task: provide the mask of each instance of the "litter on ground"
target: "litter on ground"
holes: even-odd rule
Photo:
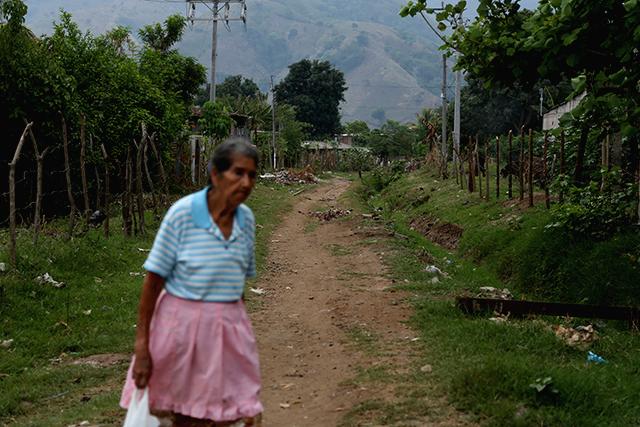
[[[556,336],[564,341],[568,345],[574,347],[587,347],[594,341],[597,339],[597,332],[594,330],[593,325],[581,326],[577,326],[576,328],[560,325],[552,327]]]
[[[512,293],[506,288],[500,289],[488,286],[484,287],[480,287],[479,292],[477,296],[479,298],[487,298],[508,300],[513,299]]]
[[[61,288],[65,286],[64,282],[60,282],[53,279],[51,275],[48,272],[36,277],[35,279],[36,283],[41,284],[39,285],[46,284],[50,285],[56,288]]]
[[[318,211],[310,212],[309,215],[313,217],[317,218],[323,221],[330,221],[336,218],[347,216],[351,214],[351,210],[347,210],[330,208],[329,210],[325,211]]]
[[[267,173],[260,175],[260,179],[273,181],[279,184],[287,185],[298,184],[308,184],[317,183],[318,181],[317,177],[313,174],[312,169],[308,167],[301,170],[288,169],[277,171],[274,173]]]

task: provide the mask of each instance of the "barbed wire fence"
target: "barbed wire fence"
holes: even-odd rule
[[[102,227],[104,235],[107,239],[111,233],[109,220],[120,209],[123,233],[128,236],[145,234],[145,210],[151,208],[157,216],[160,209],[167,206],[169,199],[168,181],[161,155],[155,142],[155,134],[148,135],[145,124],[141,123],[141,137],[132,140],[128,145],[125,159],[110,155],[103,143],[95,143],[92,134],[81,131],[81,141],[75,141],[69,146],[67,159],[61,163],[62,154],[65,150],[65,135],[62,142],[48,146],[40,152],[32,127],[34,122],[27,123],[9,163],[8,191],[0,192],[0,205],[9,207],[7,217],[0,218],[0,228],[9,227],[8,245],[9,261],[15,268],[17,255],[17,228],[30,229],[33,235],[33,244],[37,244],[39,236],[47,220],[69,215],[69,227],[65,236],[67,240],[79,232],[84,233],[91,227]],[[116,185],[112,185],[115,177]]]

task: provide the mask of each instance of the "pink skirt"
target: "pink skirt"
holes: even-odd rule
[[[153,367],[149,383],[149,396],[150,408],[155,411],[168,411],[199,419],[218,421],[232,421],[257,415],[264,411],[259,399],[261,384],[256,342],[243,302],[227,303],[202,302],[182,299],[163,292],[157,302],[150,330],[150,351]],[[133,360],[127,375],[120,403],[123,408],[128,408],[135,385],[132,376]]]

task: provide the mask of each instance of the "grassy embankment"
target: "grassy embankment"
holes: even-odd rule
[[[378,209],[389,226],[409,238],[392,240],[394,256],[389,260],[398,283],[409,282],[396,288],[408,290],[415,308],[413,323],[422,337],[423,353],[415,362],[415,372],[402,378],[405,391],[398,394],[400,401],[390,406],[377,401],[366,402],[348,415],[353,419],[361,412],[374,411],[390,422],[420,415],[420,391],[425,382],[432,384],[458,408],[473,415],[484,426],[631,426],[640,424],[639,394],[640,336],[619,323],[595,321],[599,338],[587,349],[570,347],[554,335],[551,326],[589,324],[587,319],[538,318],[495,323],[483,317],[471,318],[460,313],[453,303],[454,295],[476,292],[480,286],[509,287],[515,296],[548,300],[638,302],[640,235],[633,229],[600,243],[581,238],[568,239],[545,227],[551,218],[544,205],[528,210],[503,200],[486,202],[458,188],[454,181],[442,182],[422,171],[403,176],[379,193],[365,197],[369,210]],[[424,218],[461,225],[464,231],[457,250],[448,250],[433,243],[409,225],[415,218]],[[435,264],[449,275],[431,284],[432,275],[424,271],[427,264]],[[602,365],[585,363],[589,348],[609,361]],[[529,385],[550,376],[552,383],[539,392]],[[418,369],[426,363],[433,364],[433,373],[426,375]],[[389,418],[397,407],[402,407],[405,413]]]
[[[64,240],[65,221],[48,224],[37,245],[33,247],[31,231],[21,230],[18,239],[18,270],[0,274],[0,341],[14,339],[9,348],[0,348],[0,425],[62,426],[89,420],[92,424],[121,425],[123,412],[117,406],[129,355],[132,350],[141,280],[142,264],[147,254],[139,249],[149,249],[160,220],[147,215],[148,233],[145,237],[124,238],[120,230],[121,224],[117,219],[111,222],[112,235],[108,240],[103,237],[101,230],[92,230],[69,241]],[[266,256],[268,237],[292,202],[291,187],[259,184],[249,202],[257,217],[257,255],[259,268]],[[75,363],[95,354],[113,354],[116,364],[105,366]],[[46,272],[66,286],[60,289],[35,283],[34,278]],[[8,234],[5,229],[0,236],[0,241],[7,242]],[[0,262],[7,262],[7,253],[0,253]]]

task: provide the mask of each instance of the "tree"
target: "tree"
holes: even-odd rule
[[[266,98],[266,95],[262,94],[258,86],[251,79],[238,75],[230,76],[225,79],[223,83],[217,85],[216,90],[217,96],[221,97],[240,98]]]
[[[226,106],[220,101],[213,102],[207,101],[202,108],[202,117],[199,122],[203,129],[203,134],[217,140],[221,140],[228,136],[230,132],[232,124],[232,119]]]
[[[340,130],[340,120],[339,103],[344,100],[344,93],[347,89],[343,73],[334,67],[327,61],[310,60],[305,59],[289,66],[289,72],[283,81],[276,86],[275,91],[276,100],[280,103],[285,103],[295,107],[296,119],[301,122],[309,123],[311,136],[322,137],[332,135]]]
[[[369,127],[366,122],[360,120],[356,120],[351,122],[346,123],[343,127],[343,132],[350,134],[364,134],[370,131]]]
[[[416,148],[416,144],[417,140],[415,131],[408,126],[393,120],[389,120],[382,125],[379,130],[375,130],[371,131],[369,142],[369,146],[374,154],[381,158],[385,162],[393,158],[409,156],[413,155]]]
[[[148,25],[139,30],[139,34],[144,44],[148,47],[159,52],[166,52],[176,43],[182,38],[186,24],[185,18],[180,15],[171,15],[165,20],[164,27],[159,23],[152,25]]]
[[[500,1],[480,0],[477,9],[478,17],[468,25],[459,25],[467,2],[460,1],[435,14],[440,30],[451,27],[452,32],[444,41],[444,48],[461,53],[457,66],[492,87],[517,85],[530,88],[543,79],[553,85],[570,80],[574,89],[570,97],[587,92],[578,108],[565,118],[565,123],[571,124],[581,132],[576,155],[576,168],[574,177],[578,183],[583,179],[582,164],[591,127],[595,124],[621,132],[631,144],[636,144],[640,129],[640,93],[637,89],[637,83],[640,79],[640,59],[637,48],[640,43],[640,3],[635,0],[607,0],[586,2],[578,0],[541,0],[534,12],[521,10],[518,0],[506,0]],[[426,6],[426,0],[409,1],[400,12],[404,16],[435,12]]]

